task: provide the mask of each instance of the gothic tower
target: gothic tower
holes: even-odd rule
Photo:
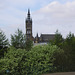
[[[33,39],[32,34],[32,20],[30,16],[30,10],[28,8],[28,12],[26,20],[26,39],[28,40],[32,40]]]

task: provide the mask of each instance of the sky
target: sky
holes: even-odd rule
[[[66,37],[69,33],[70,32],[74,33],[75,35],[75,0],[0,0],[0,29],[4,31],[8,39],[9,38],[10,40],[10,35],[15,33],[15,32],[18,28],[22,30],[25,34],[26,31],[25,26],[25,21],[27,16],[28,8],[30,9],[31,17],[33,21],[33,36],[35,37],[38,32],[39,36],[41,35],[39,34],[55,34],[55,33],[58,28],[59,32],[64,36],[62,37]]]

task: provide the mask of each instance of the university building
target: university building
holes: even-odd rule
[[[25,22],[26,24],[26,38],[27,40],[31,40],[35,42],[33,43],[45,43],[49,42],[49,41],[54,39],[55,38],[55,34],[41,34],[39,38],[38,34],[37,32],[36,37],[33,37],[32,26],[32,20],[30,16],[30,10],[28,8],[28,12],[27,17]]]

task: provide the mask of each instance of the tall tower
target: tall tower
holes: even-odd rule
[[[26,39],[28,40],[32,40],[33,36],[32,38],[32,19],[30,17],[30,10],[28,8],[28,12],[26,20]]]

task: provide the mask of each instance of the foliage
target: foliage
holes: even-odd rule
[[[21,30],[17,29],[17,30],[14,35],[11,35],[11,45],[18,49],[19,48],[24,49],[25,47],[25,43],[26,39],[25,36]]]
[[[66,55],[65,58],[65,70],[63,71],[75,71],[75,63],[74,65],[75,61],[75,37],[73,33],[72,35],[71,31],[66,38],[67,39],[63,39],[61,34],[57,32],[59,31],[56,31],[56,32],[55,38],[52,42],[51,40],[50,43],[56,45],[62,49],[64,50],[64,54]],[[64,66],[63,65],[63,67],[64,67]]]
[[[31,49],[33,45],[33,41],[31,40],[26,40],[25,47],[25,48],[27,51],[31,50]]]
[[[64,40],[62,36],[58,31],[58,29],[55,34],[55,39],[52,41],[51,39],[50,43],[54,45],[57,45],[58,47],[62,47],[61,46]]]
[[[63,39],[61,34],[57,31],[56,32],[55,39],[52,41],[47,45],[43,45],[33,46],[33,42],[31,40],[27,40],[26,41],[25,36],[22,31],[18,29],[17,32],[16,31],[14,35],[11,35],[11,45],[15,47],[9,47],[6,53],[5,54],[5,49],[3,48],[7,47],[8,43],[8,39],[7,41],[6,37],[2,31],[0,31],[0,49],[1,47],[0,52],[3,56],[4,54],[4,57],[0,59],[0,75],[14,75],[12,74],[17,75],[39,75],[43,73],[59,72],[64,71],[75,71],[75,38],[74,34],[70,33],[68,35],[66,38],[67,39]]]
[[[65,64],[66,66],[65,62],[66,64],[66,59],[67,59],[65,54],[63,50],[62,49],[58,50],[60,49],[56,50],[53,54],[53,58],[55,58],[55,60],[53,62],[54,66],[56,66],[57,70],[56,68],[56,72],[61,72],[65,71]]]
[[[26,51],[22,49],[16,49],[12,47],[10,48],[9,48],[7,53],[5,54],[4,58],[0,59],[0,74],[5,75],[7,75],[7,71],[9,71],[9,74],[14,75],[12,74],[17,75],[23,75],[19,73],[21,72],[19,71],[20,69],[20,64],[24,55],[26,54]]]
[[[75,38],[73,33],[72,35],[71,31],[66,38],[64,42],[62,47],[64,51],[67,56],[67,60],[66,67],[68,71],[75,71]]]
[[[44,45],[42,46],[37,46],[33,47],[30,51],[28,51],[21,49],[10,48],[8,51],[8,53],[6,53],[4,58],[0,60],[0,65],[1,63],[0,67],[1,71],[0,69],[0,73],[3,73],[3,75],[6,74],[6,71],[9,70],[9,72],[11,75],[15,74],[13,75],[39,75],[43,73],[56,72],[57,70],[57,64],[59,67],[62,62],[63,64],[64,58],[62,61],[61,57],[64,57],[63,52],[64,54],[63,50],[62,50],[56,46],[54,45],[55,46],[51,45]],[[58,61],[60,60],[60,62],[56,62]],[[58,56],[58,57],[55,56],[59,55]]]
[[[9,43],[8,42],[8,38],[7,40],[6,36],[2,30],[0,30],[0,59],[3,55],[4,57],[4,52],[6,51],[6,47],[7,48]]]
[[[62,57],[64,57],[64,55],[63,55],[63,50],[62,50],[56,46],[55,45],[53,46],[53,45],[35,46],[34,48],[32,48],[32,50],[27,55],[29,56],[27,56],[28,59],[27,59],[27,63],[26,64],[27,67],[29,67],[28,69],[25,69],[29,71],[28,75],[30,75],[30,72],[32,75],[38,75],[42,73],[49,73],[49,72],[54,72],[57,71],[57,66],[55,64],[56,61],[58,60],[59,61],[59,57],[61,62],[58,62],[57,65],[60,66],[59,63],[61,64],[61,63],[63,63],[63,61],[64,59]],[[56,55],[58,55],[59,56],[58,59],[56,59]],[[60,57],[60,56],[62,56]],[[59,54],[59,55],[58,54]],[[62,55],[61,54],[62,54]],[[61,58],[62,58],[62,59]],[[29,70],[28,69],[29,69]]]

